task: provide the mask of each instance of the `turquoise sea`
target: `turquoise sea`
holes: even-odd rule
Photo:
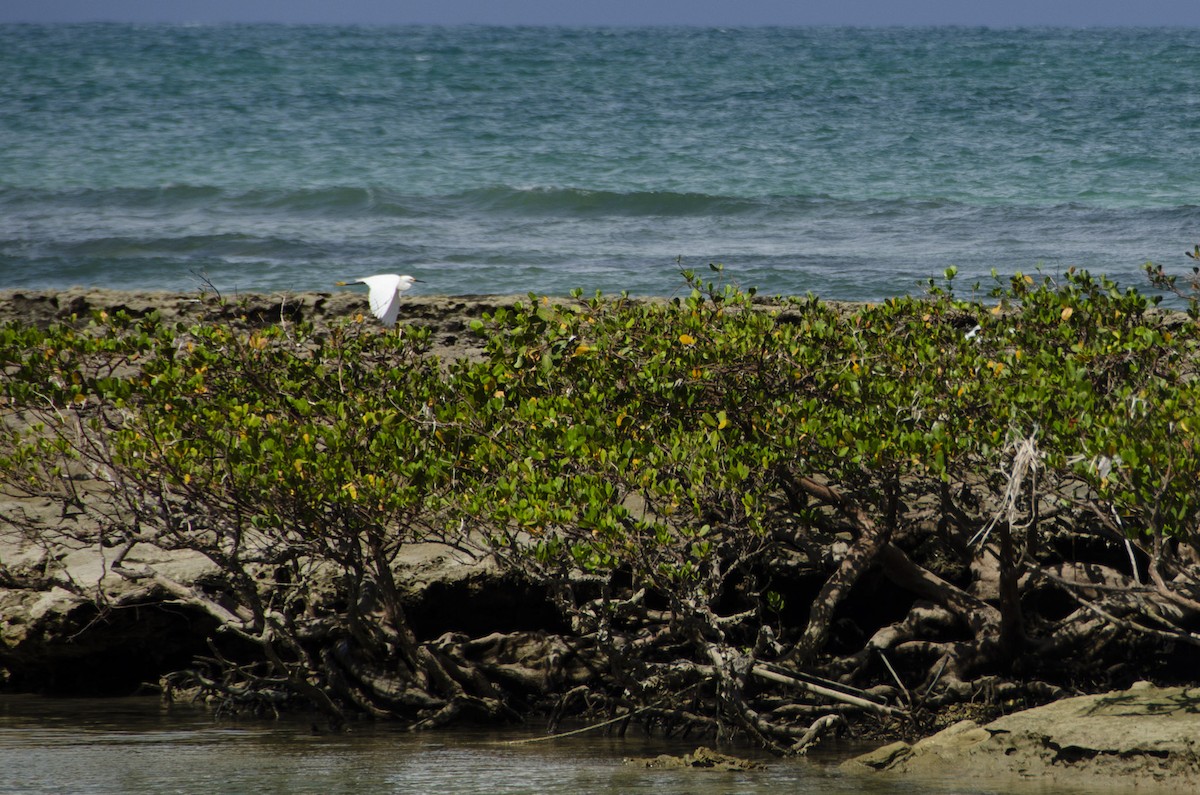
[[[1140,287],[1145,261],[1190,273],[1184,252],[1200,241],[1200,29],[638,29],[85,25],[0,25],[0,288],[91,286],[193,290],[206,280],[223,292],[332,289],[335,280],[383,272],[412,273],[430,294],[588,291],[671,294],[680,288],[679,268],[723,263],[727,278],[767,294],[814,292],[826,298],[866,299],[920,291],[922,282],[957,264],[962,288],[999,274],[1083,266]]]

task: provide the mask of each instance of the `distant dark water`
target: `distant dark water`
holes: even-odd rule
[[[1183,251],[1200,241],[1200,30],[359,28],[287,26],[141,26],[101,25],[0,26],[0,288],[84,286],[191,290],[206,278],[223,291],[330,289],[337,280],[380,272],[411,272],[433,293],[594,291],[669,294],[680,288],[679,268],[724,263],[728,278],[768,293],[815,293],[830,298],[864,299],[919,291],[921,282],[957,264],[962,285],[1013,272],[1087,267],[1140,287],[1146,260],[1187,271]]]

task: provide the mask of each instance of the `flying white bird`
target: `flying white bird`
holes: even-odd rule
[[[393,326],[396,321],[400,294],[410,289],[414,283],[423,281],[409,275],[379,274],[354,280],[354,282],[366,284],[369,289],[368,299],[371,312],[386,326]],[[345,286],[348,282],[338,282],[338,286]]]

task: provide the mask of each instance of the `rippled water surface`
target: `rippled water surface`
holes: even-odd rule
[[[95,25],[0,25],[0,288],[88,286],[190,290],[205,276],[220,290],[328,290],[338,280],[381,272],[412,272],[432,294],[615,291],[663,295],[680,290],[679,267],[723,263],[729,278],[762,291],[861,300],[914,292],[955,264],[964,283],[1043,267],[1052,274],[1079,265],[1140,286],[1145,261],[1191,270],[1183,254],[1200,236],[1200,29],[772,29],[378,28],[270,25],[155,26]]]
[[[1069,793],[1073,791],[1033,784],[971,784],[968,771],[954,780],[895,781],[846,775],[833,768],[848,752],[824,751],[809,759],[781,760],[762,757],[766,768],[747,772],[652,770],[625,763],[624,758],[687,753],[696,746],[634,736],[622,739],[594,732],[543,742],[523,742],[542,736],[529,730],[402,733],[386,726],[366,724],[340,734],[314,733],[311,723],[298,719],[265,722],[220,720],[196,709],[161,707],[156,699],[50,699],[27,696],[0,696],[0,793],[158,794],[163,793],[305,793],[369,795],[380,793],[632,793],[715,795],[722,793],[817,795],[949,793],[980,795],[1007,793]],[[735,753],[754,755],[753,751],[734,749]]]

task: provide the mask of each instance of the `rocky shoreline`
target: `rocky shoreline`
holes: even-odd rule
[[[77,287],[62,291],[14,289],[0,290],[0,324],[15,321],[43,327],[53,322],[88,322],[93,311],[104,311],[113,314],[121,310],[137,318],[156,310],[167,323],[226,322],[236,327],[251,328],[272,324],[308,322],[321,323],[341,318],[370,317],[366,290],[361,285],[336,291],[273,294],[247,293],[220,295],[211,292],[185,293],[146,291],[129,291]],[[468,323],[482,314],[513,303],[525,296],[464,295],[458,296],[427,296],[406,294],[399,312],[399,324],[413,323],[430,329],[433,335],[431,353],[449,359],[476,354],[482,347],[481,340],[469,332]]]
[[[101,546],[50,549],[0,525],[0,689],[77,694],[128,694],[141,683],[156,687],[158,675],[183,666],[206,651],[205,638],[214,631],[213,621],[154,586],[116,575],[109,568],[113,552]],[[962,721],[917,742],[896,742],[847,763],[846,770],[865,774],[939,776],[967,767],[983,776],[1059,781],[1074,784],[1115,780],[1162,788],[1200,783],[1200,754],[1193,738],[1200,737],[1200,692],[1185,688],[1158,688],[1142,682],[1129,690],[1064,699],[984,723]],[[0,291],[0,324],[12,320],[40,327],[56,321],[85,323],[93,311],[141,316],[156,310],[168,321],[186,324],[218,321],[244,328],[354,317],[368,313],[365,290],[287,295],[190,295],[78,288],[61,292],[22,290]],[[435,544],[411,544],[404,549],[396,568],[408,594],[408,609],[423,638],[463,628],[463,615],[473,615],[475,635],[496,627],[534,632],[554,621],[551,609],[485,560]],[[445,360],[479,358],[484,342],[469,327],[480,315],[517,302],[520,296],[405,296],[399,321],[429,329],[431,352]],[[124,563],[148,565],[187,586],[215,575],[213,563],[196,552],[141,547]],[[38,517],[44,522],[79,522],[52,500],[0,494],[0,514]]]
[[[122,578],[108,569],[112,551],[83,546],[70,550],[53,550],[0,526],[0,688],[68,693],[127,693],[142,683],[157,685],[157,674],[188,662],[196,654],[205,652],[204,635],[213,628],[204,617],[170,605],[169,595]],[[272,324],[310,322],[318,324],[363,315],[370,320],[366,289],[348,289],[326,293],[218,295],[75,288],[63,291],[0,290],[0,325],[13,321],[42,328],[56,322],[86,325],[94,312],[125,312],[136,318],[157,311],[168,324],[221,323],[248,329]],[[431,353],[447,360],[479,356],[483,342],[469,331],[470,321],[520,299],[515,296],[405,296],[399,321],[429,328]],[[484,565],[431,544],[406,547],[401,565],[409,568],[411,588],[416,601],[431,583],[437,583],[440,604],[430,603],[427,623],[435,628],[439,615],[476,590],[493,588]],[[150,557],[141,547],[129,562],[150,565],[187,586],[215,573],[213,563],[195,551],[157,551]],[[43,521],[75,523],[81,519],[64,515],[55,501],[0,493],[0,516],[30,516]]]
[[[1076,786],[1135,784],[1140,791],[1193,792],[1200,780],[1200,689],[1179,687],[1163,688],[1141,681],[1127,690],[1067,698],[1039,707],[1017,712],[982,725],[966,719],[915,743],[895,742],[850,760],[841,767],[848,772],[875,772],[890,776],[929,777],[962,776],[968,770],[971,782],[1013,778]]]

